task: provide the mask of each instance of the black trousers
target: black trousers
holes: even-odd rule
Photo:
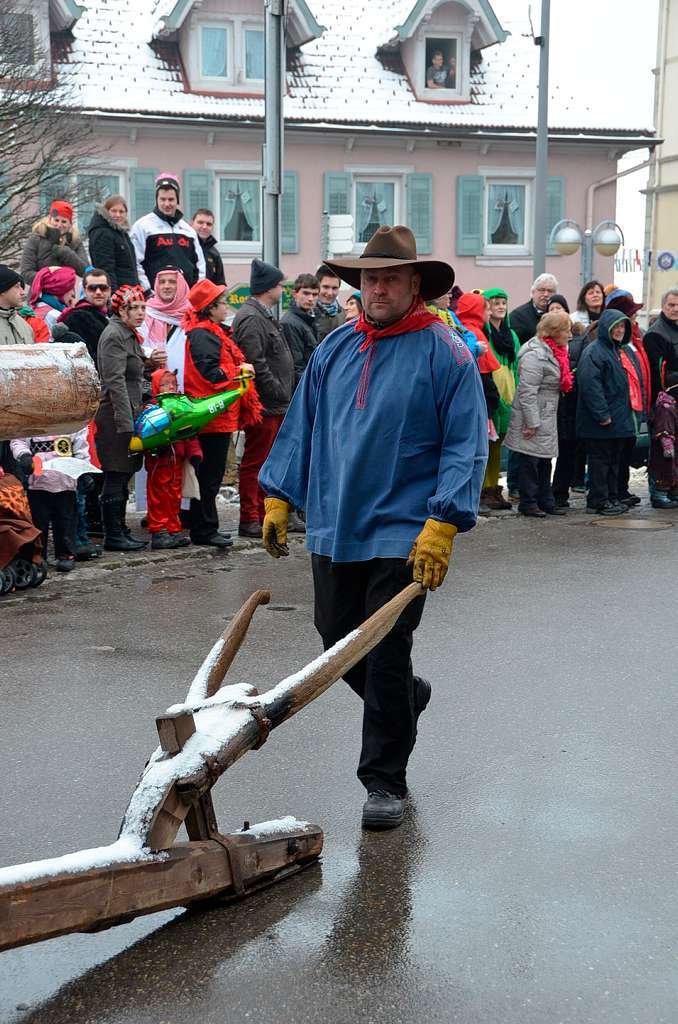
[[[128,488],[131,473],[116,471],[104,471],[103,476],[103,483],[101,493],[102,498],[127,498],[129,493]]]
[[[34,524],[43,534],[44,551],[47,551],[48,532],[51,524],[53,534],[55,557],[59,559],[75,555],[76,543],[77,503],[75,491],[50,492],[41,490],[28,489],[28,498]]]
[[[520,453],[519,480],[520,499],[518,508],[521,512],[532,509],[539,508],[545,511],[556,506],[550,480],[551,474],[551,459],[541,458]]]
[[[554,471],[552,485],[552,489],[555,499],[568,501],[570,489],[576,481],[577,464],[581,442],[575,439],[565,439],[559,438],[558,444],[559,452]]]
[[[587,439],[587,449],[589,485],[587,499],[587,505],[598,509],[608,500],[615,501],[618,497],[620,460],[622,451],[627,438],[598,438],[596,439]]]
[[[195,541],[203,541],[214,535],[218,530],[219,522],[216,501],[224,476],[231,434],[214,432],[199,435],[203,458],[197,473],[200,490],[200,500],[192,499],[190,505],[190,538]]]
[[[625,497],[629,495],[630,466],[636,444],[636,437],[623,439],[620,455],[617,492],[619,498]]]
[[[414,631],[421,620],[425,599],[424,595],[414,599],[401,615],[391,632],[366,657],[347,673],[344,679],[364,703],[361,754],[357,775],[368,791],[382,789],[402,797],[407,793],[406,768],[416,737],[416,722],[414,710],[414,681],[411,658]],[[365,562],[333,563],[330,558],[313,554],[312,559],[315,598],[314,621],[326,649],[348,634],[412,581],[412,570],[402,559],[373,559]]]

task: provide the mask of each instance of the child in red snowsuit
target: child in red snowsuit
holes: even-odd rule
[[[145,462],[148,477],[147,482],[148,528],[152,535],[151,547],[155,549],[173,548],[188,545],[190,539],[181,533],[182,528],[179,515],[182,497],[182,484],[185,460],[189,460],[195,470],[202,460],[202,451],[197,437],[175,443],[164,448],[146,453]],[[178,392],[176,375],[165,368],[154,370],[151,376],[152,396]]]

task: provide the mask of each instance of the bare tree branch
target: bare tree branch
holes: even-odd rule
[[[32,41],[21,29],[20,19],[15,16],[6,16],[0,20],[0,262],[17,263],[25,237],[30,233],[37,212],[43,213],[44,198],[57,196],[70,202],[76,210],[90,204],[97,197],[95,184],[75,186],[76,175],[93,174],[107,149],[96,136],[93,120],[82,113],[72,79],[57,81],[50,66],[41,54],[32,54]]]

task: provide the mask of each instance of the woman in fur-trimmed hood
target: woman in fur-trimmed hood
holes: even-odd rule
[[[134,285],[139,283],[134,247],[129,234],[128,209],[126,200],[121,195],[114,195],[107,198],[103,204],[98,203],[88,228],[88,242],[92,265],[108,274],[113,292],[125,284]]]
[[[79,232],[73,225],[73,207],[65,201],[55,200],[51,205],[49,214],[36,222],[23,247],[20,272],[26,283],[30,284],[37,273],[44,268],[54,266],[72,268],[78,276],[82,275],[89,261]]]

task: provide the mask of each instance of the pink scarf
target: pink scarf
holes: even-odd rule
[[[146,325],[147,331],[147,341],[155,347],[164,347],[167,339],[167,327],[180,324],[189,307],[188,295],[189,287],[181,271],[161,270],[160,273],[175,273],[177,278],[177,289],[174,299],[170,302],[163,301],[157,294],[147,301],[146,307],[147,311]]]
[[[560,369],[560,389],[561,393],[566,394],[572,391],[574,386],[574,379],[569,364],[568,349],[568,345],[558,345],[551,337],[543,337],[541,340],[547,345],[553,354],[557,361]]]

